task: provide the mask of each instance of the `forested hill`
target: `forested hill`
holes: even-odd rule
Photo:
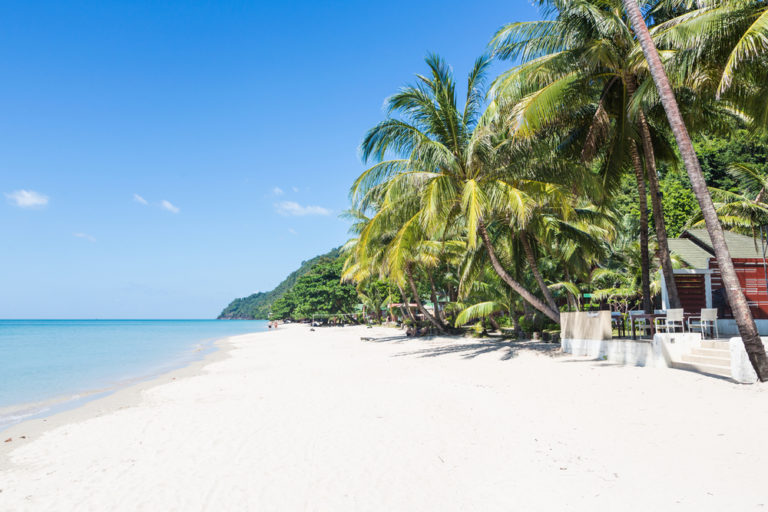
[[[266,319],[273,303],[278,299],[284,296],[293,286],[298,278],[306,274],[316,265],[325,261],[336,261],[340,254],[340,248],[336,248],[327,253],[303,262],[300,267],[289,275],[276,287],[272,290],[267,292],[258,292],[247,297],[234,299],[219,315],[217,319]]]

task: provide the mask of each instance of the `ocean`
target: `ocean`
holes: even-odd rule
[[[77,406],[89,400],[103,396],[120,388],[184,366],[214,351],[214,341],[228,336],[267,330],[267,321],[167,320],[0,320],[0,430],[25,420],[46,415]]]

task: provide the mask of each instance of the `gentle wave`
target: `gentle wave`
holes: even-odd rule
[[[21,404],[0,408],[0,430],[4,429],[27,420],[47,416],[56,412],[74,407],[86,401],[107,393],[107,391],[95,391],[88,393],[80,393],[68,396],[64,396],[40,402]]]

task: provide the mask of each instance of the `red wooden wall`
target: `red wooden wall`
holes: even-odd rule
[[[764,260],[759,258],[741,258],[732,260],[743,291],[747,299],[752,314],[755,319],[768,319],[768,290],[766,284],[766,269],[764,266]],[[723,287],[716,260],[712,257],[709,264],[710,268],[715,270],[712,276],[712,292]],[[725,318],[733,318],[730,309],[726,307]]]

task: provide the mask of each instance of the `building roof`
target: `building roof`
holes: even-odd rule
[[[701,269],[709,267],[708,263],[712,255],[690,240],[681,238],[668,239],[668,244],[670,251],[674,253],[682,259],[689,267]]]
[[[708,232],[704,229],[688,229],[680,237],[668,240],[670,250],[676,254],[692,268],[708,268],[709,259],[714,257],[714,252]],[[747,236],[725,230],[725,240],[732,258],[763,258],[760,241]]]

